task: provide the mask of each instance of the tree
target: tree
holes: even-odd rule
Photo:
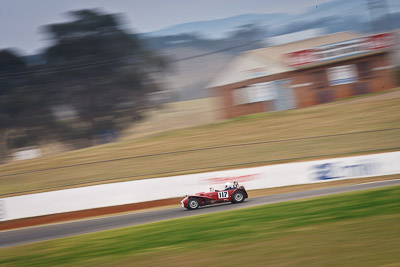
[[[16,86],[20,85],[26,81],[25,77],[20,74],[26,71],[26,64],[18,54],[14,51],[9,49],[0,50],[0,96],[5,95],[12,88]]]
[[[147,106],[146,94],[158,91],[161,87],[156,83],[157,74],[164,70],[167,65],[165,59],[151,51],[147,50],[137,35],[128,32],[123,26],[121,16],[114,14],[106,14],[98,10],[81,10],[67,13],[73,20],[69,22],[45,26],[44,31],[52,39],[54,44],[46,50],[45,55],[48,68],[52,69],[52,78],[56,77],[61,86],[49,88],[48,96],[54,105],[67,105],[78,112],[79,127],[68,125],[63,121],[62,133],[69,132],[71,138],[76,131],[93,139],[98,132],[109,129],[120,130],[142,117],[142,112]],[[65,126],[70,130],[65,132]]]
[[[147,94],[158,91],[160,87],[157,81],[157,75],[168,67],[166,60],[145,47],[137,35],[131,33],[124,29],[120,15],[102,13],[98,10],[81,10],[67,13],[72,18],[69,22],[45,26],[44,31],[54,42],[43,54],[46,63],[39,66],[27,67],[23,58],[13,51],[9,50],[0,51],[0,162],[9,149],[33,145],[59,140],[69,143],[73,140],[92,139],[103,130],[119,130],[140,119],[147,106]],[[69,109],[74,116],[65,118],[56,114],[61,108],[64,112]]]
[[[9,95],[15,92],[15,89],[22,84],[24,79],[15,74],[23,72],[27,69],[26,68],[25,64],[17,53],[9,49],[5,49],[0,51],[0,163],[4,158],[7,153],[7,148],[8,132],[9,124],[11,120],[11,115],[13,115],[9,113]]]
[[[53,120],[50,114],[49,106],[46,102],[45,92],[32,84],[35,79],[26,65],[22,57],[15,52],[10,50],[0,51],[0,151],[0,157],[3,158],[10,149],[37,144],[39,140],[47,138],[49,133],[47,130],[51,127]]]

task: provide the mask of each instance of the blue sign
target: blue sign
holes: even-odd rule
[[[348,165],[338,162],[333,163],[329,163],[317,164],[311,167],[312,179],[319,180],[326,180],[343,178],[347,178],[365,176],[369,176],[373,175],[377,173],[377,164],[371,161],[363,161],[365,162],[360,162],[356,164]]]

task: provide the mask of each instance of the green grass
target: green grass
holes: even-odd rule
[[[199,266],[205,264],[212,266],[326,266],[400,266],[400,260],[400,186],[388,188],[344,194],[307,200],[289,202],[174,220],[73,237],[14,247],[0,250],[0,266],[80,266],[84,265],[119,266]]]
[[[255,162],[329,154],[355,154],[354,151],[369,150],[400,146],[400,130],[359,134],[288,142],[264,144],[157,156],[115,161],[99,164],[9,176],[1,176],[6,174],[81,163],[147,154],[234,144],[252,142],[305,137],[388,128],[400,127],[400,89],[354,100],[342,101],[303,109],[255,114],[212,124],[167,132],[139,140],[123,140],[119,142],[60,154],[56,156],[0,165],[0,190],[0,194],[9,194],[29,190],[45,191],[49,188],[65,188],[72,184],[97,184],[106,179],[121,181],[226,169],[232,169],[234,164],[239,167],[252,166],[252,164],[242,164],[248,162]]]

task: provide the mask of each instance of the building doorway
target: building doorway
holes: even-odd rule
[[[274,82],[276,94],[276,97],[274,101],[274,109],[277,110],[285,110],[292,109],[296,108],[296,101],[293,89],[290,86],[291,79],[284,79],[282,80],[278,80]]]

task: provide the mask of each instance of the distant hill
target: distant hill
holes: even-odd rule
[[[371,17],[367,0],[335,0],[330,2],[317,5],[308,9],[303,13],[294,15],[278,13],[262,14],[244,14],[221,19],[191,22],[172,26],[144,34],[149,37],[178,35],[188,33],[194,33],[205,38],[212,39],[217,39],[226,38],[228,33],[234,30],[235,28],[245,24],[256,24],[262,27],[268,27],[274,35],[286,33],[292,29],[294,32],[299,25],[306,25],[310,29],[315,24],[317,28],[323,26],[327,28],[327,32],[348,30],[367,31],[369,27],[368,23]],[[386,0],[391,13],[400,13],[400,1],[396,0]],[[375,9],[374,12],[379,13],[384,10]],[[398,23],[394,17],[392,23]]]
[[[185,33],[194,33],[201,36],[205,38],[222,38],[226,37],[229,32],[234,30],[235,28],[245,24],[256,24],[262,26],[267,26],[271,24],[282,23],[286,20],[290,18],[291,16],[287,14],[244,14],[226,18],[204,21],[200,21],[181,24],[175,25],[167,28],[145,34],[148,36],[154,37],[155,36],[162,36],[177,35]]]

